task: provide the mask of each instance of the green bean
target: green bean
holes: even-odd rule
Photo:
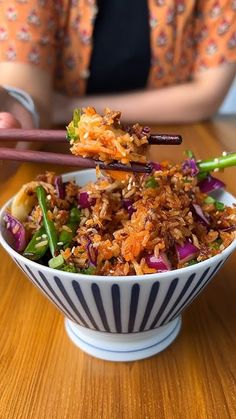
[[[68,223],[66,225],[67,228],[71,230],[71,231],[66,230],[62,230],[59,237],[59,243],[65,248],[69,246],[78,227],[80,222],[80,218],[81,214],[78,208],[77,209],[76,207],[71,209]]]
[[[70,222],[74,223],[75,224],[79,224],[80,222],[81,214],[80,210],[76,207],[75,207],[71,209],[70,214]]]
[[[217,158],[211,159],[209,160],[205,160],[197,162],[198,167],[201,173],[202,172],[209,172],[213,171],[217,169],[223,169],[229,167],[236,166],[236,153],[230,153],[225,155],[223,155]]]
[[[47,211],[48,211],[47,206],[46,197],[46,193],[45,189],[41,186],[36,187],[36,192],[38,199],[39,205],[42,211],[43,217],[43,221],[46,232],[48,238],[49,246],[52,256],[54,257],[58,246],[57,245],[57,233],[53,222],[49,219]]]
[[[24,251],[23,256],[24,256],[31,260],[36,261],[42,258],[46,252],[48,248],[48,239],[46,235],[46,231],[43,225],[39,230],[35,232],[35,233],[28,244],[25,250]]]

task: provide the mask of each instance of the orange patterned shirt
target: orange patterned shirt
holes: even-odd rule
[[[0,0],[0,61],[23,62],[32,64],[53,74],[54,88],[70,95],[83,95],[86,87],[86,81],[89,76],[89,67],[92,48],[93,27],[97,12],[96,0]],[[236,0],[147,0],[149,8],[150,36],[152,55],[151,66],[148,81],[148,88],[157,88],[186,81],[190,79],[193,73],[228,62],[236,61]]]

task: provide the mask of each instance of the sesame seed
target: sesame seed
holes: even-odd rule
[[[95,248],[99,247],[100,243],[98,241],[97,243],[93,243],[93,247]]]
[[[40,236],[36,238],[36,241],[40,241],[42,238],[42,236]]]
[[[73,246],[71,252],[73,255],[75,248],[75,246]]]
[[[36,248],[40,248],[47,245],[48,243],[48,241],[46,240],[44,241],[42,241],[36,244],[35,247]]]
[[[73,231],[67,226],[65,225],[61,227],[63,228],[62,229],[70,233]]]
[[[219,159],[217,157],[216,159],[215,157],[214,162],[218,164],[219,163]]]
[[[224,150],[222,153],[222,156],[226,156],[227,154],[226,150],[225,152]]]
[[[15,234],[18,232],[19,228],[20,228],[18,224],[17,224],[13,227],[12,231],[14,235]]]
[[[218,172],[219,170],[219,168],[215,168],[214,171],[214,172]]]
[[[47,237],[47,234],[43,234],[42,237],[44,239],[48,238]]]
[[[56,242],[58,243],[56,244],[60,246],[64,244],[61,240],[60,242]]]
[[[49,195],[51,194],[47,195],[47,199],[50,200],[51,200],[51,195]]]

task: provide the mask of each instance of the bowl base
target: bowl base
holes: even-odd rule
[[[110,361],[133,361],[150,357],[162,351],[172,343],[179,333],[181,326],[181,316],[179,316],[167,324],[158,328],[142,332],[134,333],[110,333],[91,330],[78,325],[72,321],[66,318],[65,321],[65,327],[68,335],[75,345],[77,346],[85,352],[97,358]]]

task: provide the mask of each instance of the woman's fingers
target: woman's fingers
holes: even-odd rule
[[[0,129],[20,128],[21,128],[21,124],[20,123],[14,116],[14,115],[8,112],[0,112]],[[0,143],[0,147],[15,147],[17,143],[15,141],[14,143],[10,142],[10,144],[6,141],[1,141]]]
[[[11,113],[5,112],[0,112],[0,129],[19,128],[21,128],[21,124],[19,122]],[[0,162],[0,182],[2,182],[8,178],[15,173],[17,169],[19,164],[17,162],[1,161]],[[0,143],[0,147],[11,147],[16,146],[16,143],[12,143],[12,141],[9,145],[6,141]]]
[[[3,128],[1,129],[17,128],[21,128],[21,124],[20,123],[11,113],[5,112],[0,112],[0,129]]]

